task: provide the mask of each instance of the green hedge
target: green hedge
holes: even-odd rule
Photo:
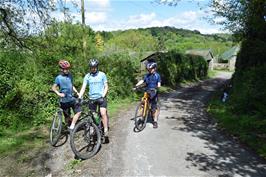
[[[176,51],[171,51],[169,52],[160,54],[157,60],[158,66],[158,71],[161,75],[162,79],[162,83],[169,86],[176,86],[176,84],[184,80],[194,80],[204,78],[207,76],[208,65],[206,61],[201,57],[199,56],[185,55]]]
[[[265,119],[266,117],[266,63],[265,65],[254,67],[247,69],[244,71],[238,71],[235,75],[233,79],[233,88],[231,96],[230,103],[234,112],[241,114],[254,115],[252,116],[256,115],[261,118]]]

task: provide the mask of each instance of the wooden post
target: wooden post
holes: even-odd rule
[[[84,0],[81,0],[81,6],[82,20],[83,37],[83,56],[85,61],[86,59],[86,50],[87,46],[86,41],[85,26],[85,11],[84,4]]]

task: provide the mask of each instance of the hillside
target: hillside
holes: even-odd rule
[[[102,36],[105,43],[105,47],[110,50],[111,46],[116,46],[116,49],[123,49],[143,51],[151,50],[155,51],[158,50],[162,51],[163,50],[177,50],[181,52],[184,52],[189,49],[200,49],[198,48],[207,49],[211,48],[215,56],[220,55],[234,45],[233,39],[230,34],[202,34],[196,30],[193,31],[184,29],[178,29],[173,27],[169,27],[159,27],[145,28],[125,30],[124,31],[100,32],[101,36]]]

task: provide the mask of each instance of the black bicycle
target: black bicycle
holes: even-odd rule
[[[81,110],[89,110],[87,112],[83,111],[80,120],[76,125],[74,129],[70,135],[70,142],[71,148],[75,155],[80,159],[85,160],[90,158],[94,156],[98,151],[101,145],[101,143],[105,143],[106,140],[104,136],[104,130],[101,116],[99,108],[99,106],[96,107],[98,107],[96,112],[94,112],[86,107],[85,107]],[[92,100],[87,100],[89,101],[83,101],[81,106],[87,106],[93,102]]]

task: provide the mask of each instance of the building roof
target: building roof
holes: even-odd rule
[[[222,54],[220,58],[224,60],[229,60],[234,56],[236,56],[240,49],[240,47],[239,46],[235,46],[230,49],[226,51]]]
[[[146,52],[144,59],[143,59],[139,62],[142,62],[148,60],[148,61],[151,60],[155,60],[158,56],[159,55],[166,52],[167,51],[160,51],[156,52]]]
[[[193,50],[188,50],[184,53],[187,54],[201,56],[206,60],[208,61],[214,58],[213,55],[212,50],[210,49],[191,49]]]

